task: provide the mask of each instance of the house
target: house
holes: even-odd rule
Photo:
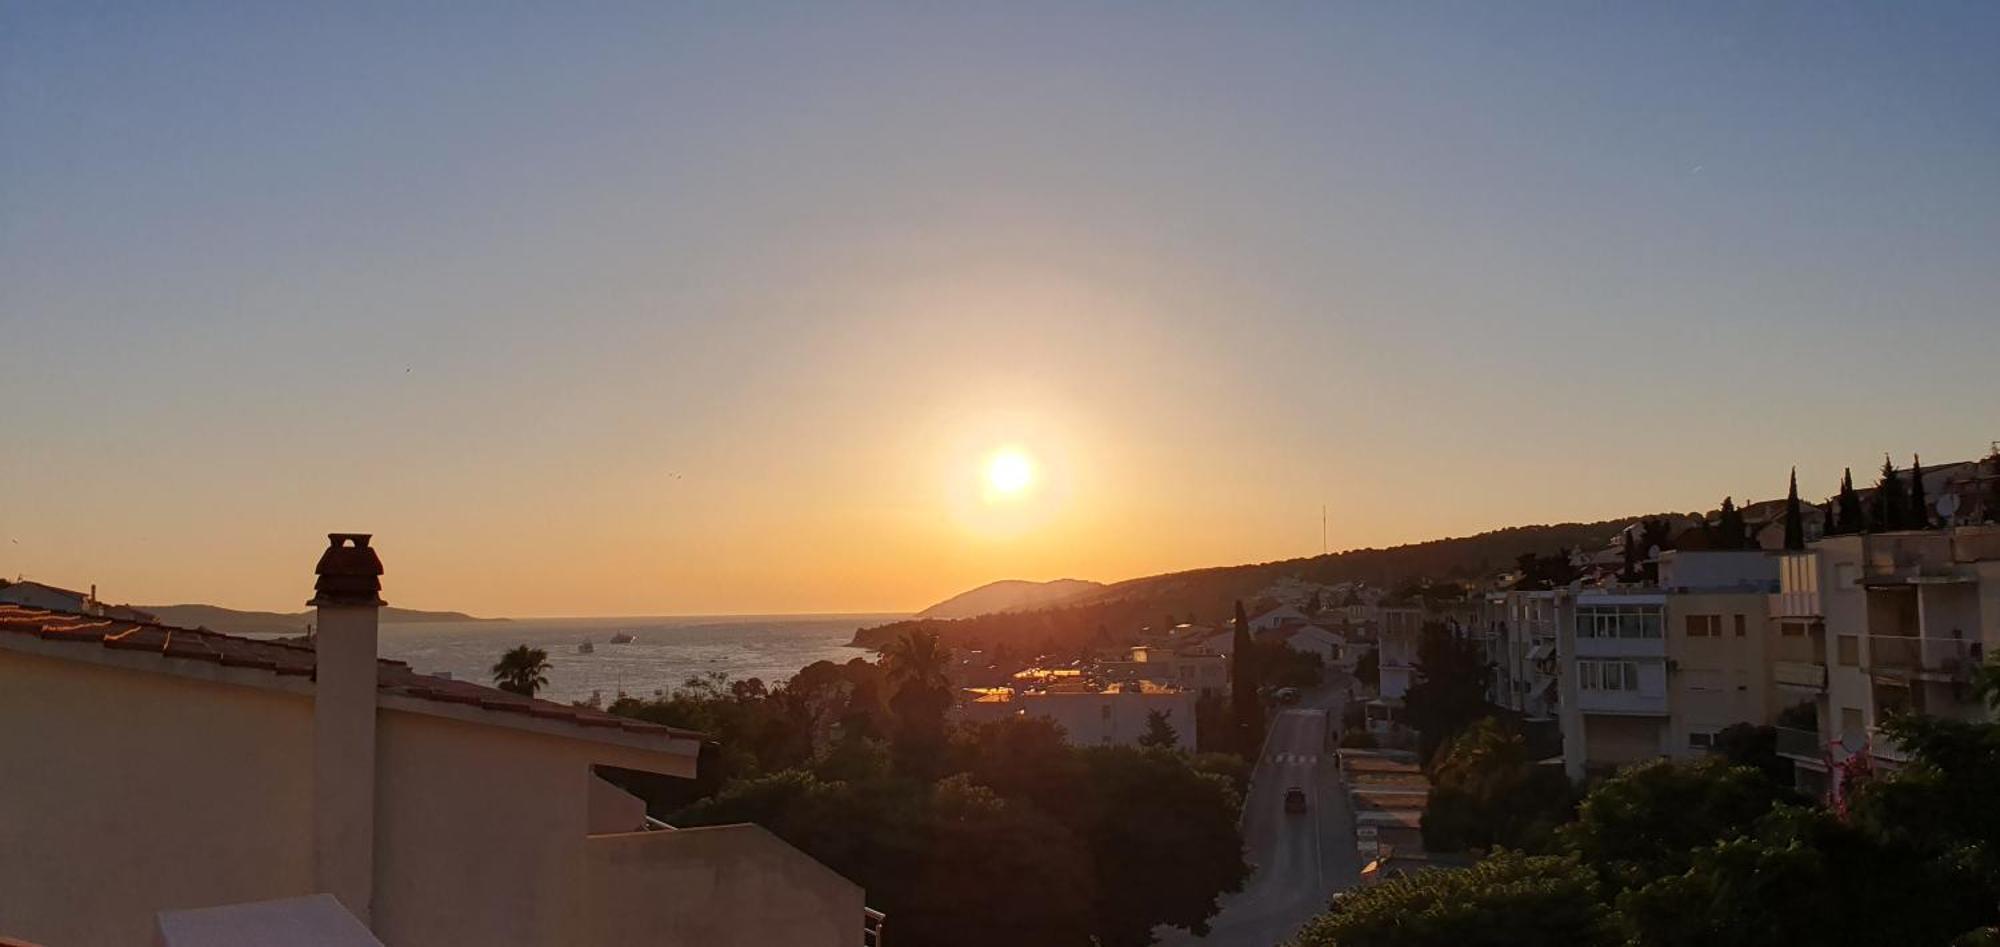
[[[1312,623],[1312,619],[1299,609],[1289,605],[1283,605],[1260,614],[1248,622],[1253,635]]]
[[[423,674],[376,656],[381,563],[366,534],[331,534],[316,573],[317,637],[311,645],[252,639],[20,604],[0,610],[0,931],[54,947],[152,943],[159,913],[330,894],[383,944],[861,945],[866,912],[860,888],[755,825],[673,829],[648,819],[643,803],[602,777],[614,769],[693,778],[702,735]]]
[[[969,722],[988,722],[1020,717],[1041,717],[1060,725],[1068,742],[1078,746],[1135,746],[1148,731],[1150,714],[1162,713],[1175,733],[1175,748],[1192,753],[1196,744],[1195,691],[1143,681],[1101,685],[1073,679],[1036,688],[981,688],[964,690],[953,711],[958,719]]]
[[[1318,655],[1326,667],[1351,666],[1351,664],[1343,665],[1346,649],[1346,637],[1316,625],[1309,624],[1301,626],[1294,626],[1282,631],[1270,633],[1267,637],[1279,639],[1290,649],[1298,652]]]
[[[94,584],[88,593],[75,591],[28,580],[9,583],[0,580],[0,604],[17,604],[53,610],[139,621],[151,621],[155,616],[141,610],[122,605],[104,605],[98,600]]]

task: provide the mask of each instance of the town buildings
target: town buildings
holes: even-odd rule
[[[0,933],[59,947],[152,943],[159,913],[328,893],[387,945],[860,945],[865,913],[862,889],[754,825],[677,830],[649,820],[643,803],[604,778],[623,770],[692,778],[702,735],[422,674],[376,656],[380,563],[366,535],[334,534],[316,570],[317,639],[310,647],[17,604],[0,605],[0,837]]]

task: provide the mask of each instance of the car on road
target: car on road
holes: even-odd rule
[[[1307,798],[1303,788],[1296,786],[1292,786],[1286,790],[1284,797],[1284,808],[1287,813],[1303,813],[1307,811]]]
[[[1274,695],[1278,701],[1289,704],[1297,702],[1300,698],[1300,692],[1294,687],[1284,687],[1277,690]]]

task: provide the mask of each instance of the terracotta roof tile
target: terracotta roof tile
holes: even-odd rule
[[[166,657],[212,662],[227,667],[263,670],[281,676],[313,676],[316,657],[312,647],[289,640],[258,639],[146,622],[104,618],[0,602],[0,634],[31,635],[46,640],[157,654]],[[699,739],[703,734],[540,699],[530,699],[486,686],[419,674],[401,661],[378,660],[378,688],[384,693],[561,721],[592,728],[612,728],[639,734],[654,734]]]

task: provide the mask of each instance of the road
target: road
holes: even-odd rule
[[[1263,755],[1254,769],[1243,820],[1245,843],[1254,872],[1243,891],[1225,898],[1206,938],[1175,928],[1161,928],[1159,943],[1173,947],[1272,947],[1285,941],[1304,921],[1324,910],[1331,892],[1355,885],[1359,868],[1353,841],[1352,814],[1331,753],[1326,749],[1328,728],[1337,722],[1346,690],[1344,684],[1313,695],[1303,706],[1282,710],[1274,719]],[[1290,815],[1283,810],[1283,794],[1291,785],[1304,788],[1310,801],[1308,813]]]

